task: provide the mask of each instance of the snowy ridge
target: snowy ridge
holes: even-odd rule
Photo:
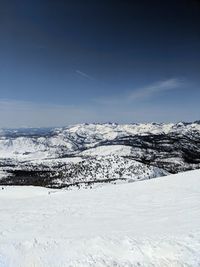
[[[194,123],[160,124],[156,123],[140,124],[128,124],[124,125],[116,124],[80,124],[62,128],[44,129],[27,129],[3,130],[0,135],[0,169],[1,173],[0,184],[22,184],[22,180],[27,184],[48,186],[55,185],[57,182],[59,186],[72,183],[73,178],[75,183],[85,180],[89,177],[90,181],[118,178],[128,178],[137,180],[136,170],[136,161],[140,163],[144,170],[143,174],[138,170],[138,178],[144,179],[145,178],[154,177],[158,174],[175,173],[182,171],[200,168],[200,125],[198,121]],[[147,175],[147,168],[151,175]],[[22,179],[18,179],[20,174]],[[152,167],[154,172],[152,175]]]
[[[134,267],[161,267],[184,266],[199,267],[200,263],[199,253],[200,249],[200,171],[196,170],[133,184],[111,185],[89,190],[68,191],[64,190],[56,190],[34,187],[4,187],[4,190],[0,190],[0,206],[1,212],[0,229],[0,267],[24,267],[31,266],[44,267],[71,266],[75,267],[112,266],[125,267],[129,266]]]
[[[65,154],[71,154],[81,149],[85,149],[99,145],[103,142],[117,140],[124,137],[131,136],[143,136],[168,134],[189,135],[200,134],[200,124],[196,123],[184,124],[185,123],[171,124],[160,124],[151,123],[147,124],[132,124],[128,125],[108,124],[80,124],[73,126],[64,128],[52,129],[44,135],[39,132],[34,134],[30,130],[30,134],[27,129],[25,133],[19,131],[19,135],[16,130],[9,130],[9,132],[4,131],[4,135],[0,136],[0,158],[18,158],[29,159],[36,156],[40,158],[49,157],[54,157]],[[35,153],[40,153],[42,154],[35,155]]]
[[[90,186],[97,182],[111,182],[117,180],[122,180],[128,182],[153,178],[163,176],[168,174],[168,172],[153,166],[149,166],[131,159],[122,157],[115,155],[111,155],[109,156],[102,156],[82,158],[81,157],[62,159],[38,161],[25,162],[16,164],[16,167],[3,167],[4,171],[7,171],[7,177],[1,179],[1,184],[20,185],[32,185],[52,187],[62,187],[75,185],[79,186],[83,184]]]

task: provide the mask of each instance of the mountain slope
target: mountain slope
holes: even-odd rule
[[[6,187],[0,191],[0,207],[1,211],[0,230],[0,266],[20,267],[35,266],[39,267],[72,266],[76,267],[83,266],[153,266],[159,267],[168,266],[187,266],[198,267],[200,263],[199,253],[200,249],[200,171],[196,170],[165,177],[136,183],[117,185],[109,185],[90,190],[75,190],[69,191],[30,187]]]

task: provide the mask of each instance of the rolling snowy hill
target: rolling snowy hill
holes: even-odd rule
[[[152,123],[144,124],[129,124],[125,125],[111,124],[80,124],[63,128],[41,129],[26,129],[4,130],[0,131],[0,184],[25,185],[35,185],[53,187],[60,187],[80,183],[84,181],[89,182],[109,181],[113,179],[136,180],[161,176],[172,173],[200,168],[200,125],[198,121],[193,123],[161,124]]]
[[[0,267],[25,267],[29,266],[46,267],[69,267],[120,266],[167,267],[183,266],[200,267],[200,170],[194,170],[165,177],[141,182],[117,185],[106,185],[89,190],[58,190],[36,187],[6,187],[0,190],[0,209],[1,213],[0,226]]]

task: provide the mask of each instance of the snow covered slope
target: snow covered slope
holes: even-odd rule
[[[32,185],[56,188],[76,186],[90,186],[94,183],[105,182],[111,182],[116,180],[125,181],[127,182],[148,179],[164,176],[169,173],[159,168],[141,163],[129,158],[113,155],[108,155],[106,156],[92,156],[85,158],[78,157],[74,158],[55,159],[40,161],[24,162],[22,163],[18,162],[16,167],[4,167],[4,171],[0,171],[0,183],[3,185]]]
[[[147,181],[118,185],[109,185],[90,190],[56,190],[34,187],[4,187],[4,190],[0,190],[0,209],[1,213],[0,226],[0,267],[26,267],[30,266],[45,267],[64,267],[113,266],[124,267],[130,266],[161,267],[166,266],[171,267],[183,266],[200,267],[200,170],[196,170]]]

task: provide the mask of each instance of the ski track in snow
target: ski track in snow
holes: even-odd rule
[[[34,187],[6,187],[0,190],[0,267],[60,267],[71,266],[76,267],[99,266],[127,266],[149,266],[183,266],[200,267],[200,169],[161,178],[134,183],[115,185],[109,185],[89,190],[50,190],[46,188]]]

